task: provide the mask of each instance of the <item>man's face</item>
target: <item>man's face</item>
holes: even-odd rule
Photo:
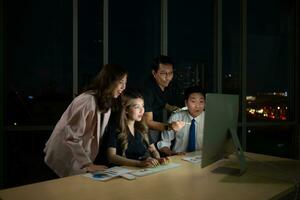
[[[152,72],[152,73],[157,83],[163,91],[165,87],[167,87],[173,78],[173,65],[171,64],[159,64],[159,67],[156,73],[153,69]]]
[[[191,116],[195,118],[196,117],[200,115],[203,111],[205,107],[205,101],[204,96],[200,93],[191,93],[189,97],[185,102],[185,103],[188,108],[188,110]]]

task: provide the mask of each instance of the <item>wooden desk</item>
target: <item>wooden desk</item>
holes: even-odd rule
[[[278,199],[292,192],[294,184],[291,178],[287,178],[288,174],[300,181],[300,161],[249,153],[245,154],[252,159],[248,161],[248,168],[246,173],[241,176],[235,176],[217,172],[224,167],[238,166],[234,158],[220,160],[212,165],[202,169],[198,164],[193,164],[180,160],[181,156],[173,157],[173,162],[182,163],[181,167],[176,168],[143,177],[139,177],[135,180],[130,181],[120,178],[116,178],[105,182],[95,181],[80,175],[57,179],[13,188],[0,190],[0,198],[3,200],[15,200],[19,199],[26,200],[33,200],[37,199],[48,200],[57,200],[61,199],[66,200],[83,199],[81,200],[99,199],[103,200],[110,199],[131,199],[155,200],[164,199],[181,200],[185,199],[192,200],[207,199],[212,200],[219,199],[226,200],[247,199],[251,200],[270,199]],[[273,167],[272,165],[278,166],[279,170]]]

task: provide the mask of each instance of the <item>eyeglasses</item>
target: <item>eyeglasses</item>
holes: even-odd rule
[[[160,72],[159,74],[162,76],[173,76],[173,72]]]

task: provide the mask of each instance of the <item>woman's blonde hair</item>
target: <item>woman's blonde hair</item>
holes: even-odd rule
[[[118,140],[120,141],[121,145],[122,155],[125,156],[125,153],[128,147],[128,135],[131,134],[127,124],[128,119],[126,113],[128,109],[132,106],[132,100],[135,99],[139,98],[143,99],[143,96],[136,90],[130,89],[126,89],[121,99],[122,101],[122,107],[119,117],[120,115],[119,124],[119,131]],[[134,129],[141,133],[142,137],[142,141],[148,148],[149,144],[149,141],[148,128],[143,120],[139,121],[134,122]]]

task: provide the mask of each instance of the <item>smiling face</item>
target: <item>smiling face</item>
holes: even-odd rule
[[[112,93],[114,98],[116,98],[125,90],[127,82],[127,75],[123,75],[125,76],[120,80],[116,82],[115,88],[114,88]]]
[[[152,70],[152,75],[153,73],[154,78],[161,89],[164,90],[165,87],[167,87],[173,78],[173,65],[171,64],[159,64],[159,67],[157,71]]]
[[[200,115],[203,111],[205,107],[205,100],[204,96],[200,93],[191,93],[188,98],[185,102],[186,106],[188,107],[188,111],[193,118],[194,118]]]
[[[137,121],[141,121],[142,118],[144,113],[144,100],[141,98],[134,98],[136,99],[131,99],[129,103],[130,103],[127,109],[126,108],[127,119],[130,120]]]

